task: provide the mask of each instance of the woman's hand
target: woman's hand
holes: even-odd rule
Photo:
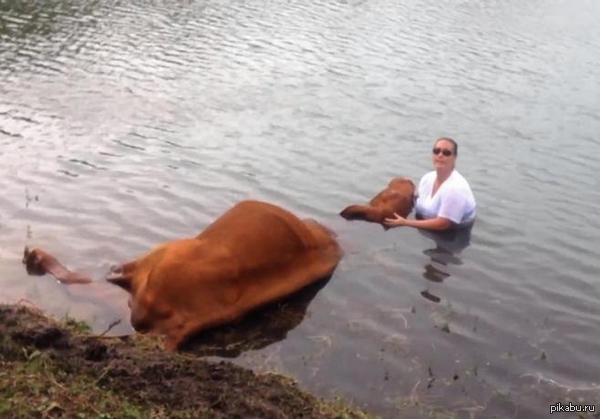
[[[388,227],[393,227],[406,226],[431,230],[443,230],[447,229],[451,227],[451,220],[441,217],[437,217],[433,219],[418,220],[414,219],[409,219],[402,217],[396,213],[394,213],[394,217],[384,219],[383,224]]]
[[[395,227],[404,226],[408,224],[408,220],[405,218],[396,213],[394,213],[394,217],[392,218],[388,218],[384,219],[384,224],[389,227]]]

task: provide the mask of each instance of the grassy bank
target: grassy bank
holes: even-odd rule
[[[55,321],[28,307],[0,305],[0,417],[23,418],[44,417],[87,418],[336,418],[364,418],[373,417],[344,406],[321,400],[301,390],[291,379],[274,374],[259,375],[228,362],[209,362],[188,355],[163,351],[153,339],[142,337],[112,338],[90,335],[85,326],[72,321]]]

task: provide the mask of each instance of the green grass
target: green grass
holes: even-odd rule
[[[28,352],[24,351],[22,360],[10,361],[0,361],[0,395],[0,417],[28,418],[43,417],[106,418],[139,418],[164,417],[146,407],[133,405],[125,399],[101,388],[94,382],[84,376],[70,375],[54,368],[53,364],[46,355],[38,351]]]
[[[0,418],[139,418],[150,419],[173,418],[217,418],[269,414],[279,410],[287,415],[299,411],[306,412],[311,417],[349,419],[371,419],[375,417],[353,409],[350,402],[339,399],[333,402],[316,398],[300,390],[291,378],[278,375],[262,376],[228,363],[210,363],[189,354],[174,354],[160,350],[160,340],[151,336],[140,336],[126,340],[91,335],[89,326],[68,316],[56,321],[43,317],[39,312],[22,307],[14,308],[0,305]],[[149,371],[158,374],[145,378],[138,372]],[[195,379],[203,377],[208,380],[188,381],[187,377]],[[163,386],[165,379],[169,381],[168,390]],[[223,399],[214,396],[219,394],[229,395]]]

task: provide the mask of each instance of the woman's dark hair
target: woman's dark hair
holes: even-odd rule
[[[458,154],[458,146],[455,140],[452,139],[448,137],[443,137],[439,138],[435,141],[434,146],[438,144],[437,143],[441,141],[445,141],[449,142],[453,145],[454,151],[454,155],[457,156]]]

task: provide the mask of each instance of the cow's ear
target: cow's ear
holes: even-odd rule
[[[132,275],[124,275],[119,272],[113,272],[107,276],[106,280],[111,283],[118,286],[131,293],[132,289]]]

